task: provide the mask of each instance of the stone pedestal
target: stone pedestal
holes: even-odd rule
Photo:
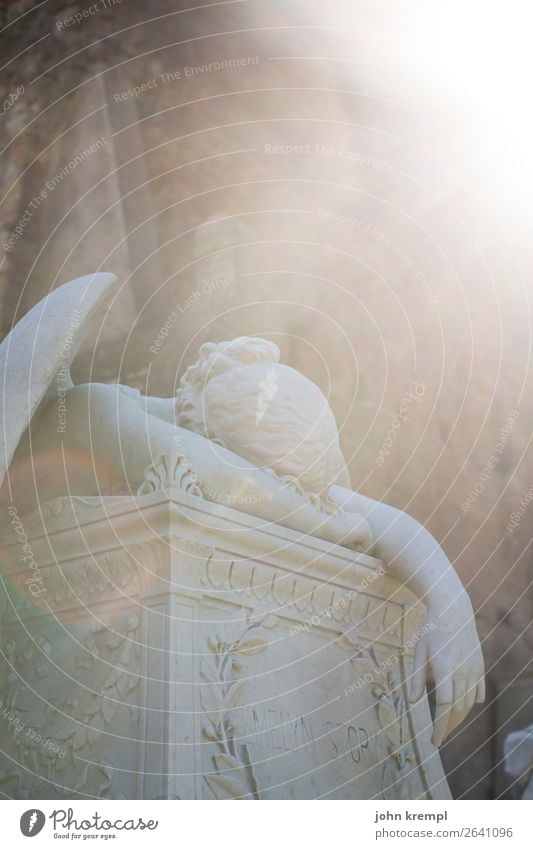
[[[426,698],[409,706],[405,686],[415,644],[424,627],[424,610],[409,593],[384,574],[379,561],[208,502],[184,490],[173,488],[133,498],[59,499],[44,508],[40,517],[12,517],[4,538],[0,618],[1,628],[0,791],[11,798],[287,799],[450,798],[438,754],[430,742],[431,720]]]

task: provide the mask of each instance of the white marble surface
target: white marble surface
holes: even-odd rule
[[[9,470],[9,498],[20,516],[53,498],[67,495],[93,497],[108,491],[110,480],[118,481],[125,494],[143,493],[166,486],[163,479],[179,477],[179,485],[214,505],[228,505],[256,521],[256,529],[286,528],[297,533],[297,543],[307,544],[308,537],[379,557],[389,573],[427,605],[426,629],[416,644],[415,667],[410,681],[412,702],[421,701],[427,680],[435,681],[436,707],[433,740],[437,746],[463,721],[476,701],[484,701],[483,660],[470,601],[452,565],[432,535],[408,514],[347,489],[348,481],[333,414],[322,392],[301,374],[279,362],[279,350],[267,340],[246,337],[201,347],[198,361],[183,376],[176,398],[144,397],[129,387],[91,383],[69,388],[64,397],[65,419],[58,419],[56,368],[62,363],[66,315],[84,287],[93,306],[83,315],[64,365],[91,331],[91,321],[113,289],[113,275],[88,275],[58,289],[15,328],[2,345],[2,352],[9,352],[9,386],[26,400],[13,402],[13,419],[6,407],[4,427],[8,433],[6,464],[32,414],[30,427]],[[46,328],[38,370],[34,369],[27,329],[37,321]]]
[[[503,750],[505,772],[509,775],[513,782],[516,793],[523,799],[533,799],[533,725],[524,729],[508,734],[504,742],[504,752]]]
[[[450,798],[437,750],[431,743],[431,720],[426,699],[409,704],[405,680],[413,661],[413,646],[424,627],[425,612],[412,595],[384,572],[379,560],[276,526],[267,526],[252,517],[175,488],[134,498],[63,499],[44,509],[45,537],[41,516],[25,517],[23,524],[44,591],[35,599],[25,583],[29,565],[20,562],[21,539],[12,525],[6,533],[6,592],[1,596],[2,648],[11,665],[2,664],[1,685],[12,720],[1,724],[0,787],[14,798],[100,797],[105,798],[251,798],[260,799]]]

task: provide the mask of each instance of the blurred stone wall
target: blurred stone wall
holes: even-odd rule
[[[532,486],[529,265],[526,222],[494,181],[494,164],[480,156],[470,117],[395,71],[385,26],[391,4],[356,4],[360,31],[343,25],[351,5],[338,0],[325,11],[306,3],[231,3],[188,11],[182,3],[118,1],[83,17],[84,3],[4,3],[2,37],[10,62],[4,82],[5,97],[23,84],[24,92],[3,116],[2,246],[20,229],[0,265],[3,332],[50,288],[94,269],[114,270],[125,283],[95,348],[91,344],[76,364],[76,379],[123,380],[153,394],[170,395],[202,342],[249,334],[265,335],[279,343],[284,360],[315,380],[329,397],[337,418],[354,488],[408,511],[431,530],[454,562],[474,602],[488,668],[489,697],[446,746],[443,754],[454,796],[489,797],[494,791],[494,696],[527,671],[533,646],[530,539],[533,514],[526,495]]]

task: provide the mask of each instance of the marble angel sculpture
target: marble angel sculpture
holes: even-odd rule
[[[417,643],[410,699],[421,699],[427,682],[434,681],[436,700],[433,741],[437,746],[464,719],[476,701],[484,701],[483,660],[470,600],[446,555],[428,531],[406,513],[351,491],[333,414],[320,389],[300,373],[279,362],[279,349],[267,340],[250,337],[202,346],[198,361],[185,372],[175,398],[146,397],[128,386],[91,383],[73,386],[68,367],[82,342],[98,330],[99,318],[116,292],[115,275],[99,273],[76,279],[54,290],[18,323],[0,346],[0,417],[5,448],[0,459],[3,501],[16,501],[19,514],[59,495],[95,495],[109,492],[109,482],[119,480],[135,495],[154,459],[177,444],[194,470],[206,500],[232,505],[269,523],[280,523],[300,533],[366,551],[382,559],[389,573],[406,585],[426,604],[428,617],[433,625]],[[58,401],[63,416],[58,427]]]

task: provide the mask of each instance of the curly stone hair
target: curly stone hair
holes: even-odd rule
[[[339,445],[336,421],[327,401],[318,387],[298,371],[280,363],[280,351],[274,343],[258,337],[240,337],[231,341],[202,344],[198,361],[187,369],[181,381],[176,397],[176,420],[178,425],[195,432],[227,448],[260,468],[269,469],[279,477],[293,482],[304,492],[322,494],[340,477],[345,465]]]

